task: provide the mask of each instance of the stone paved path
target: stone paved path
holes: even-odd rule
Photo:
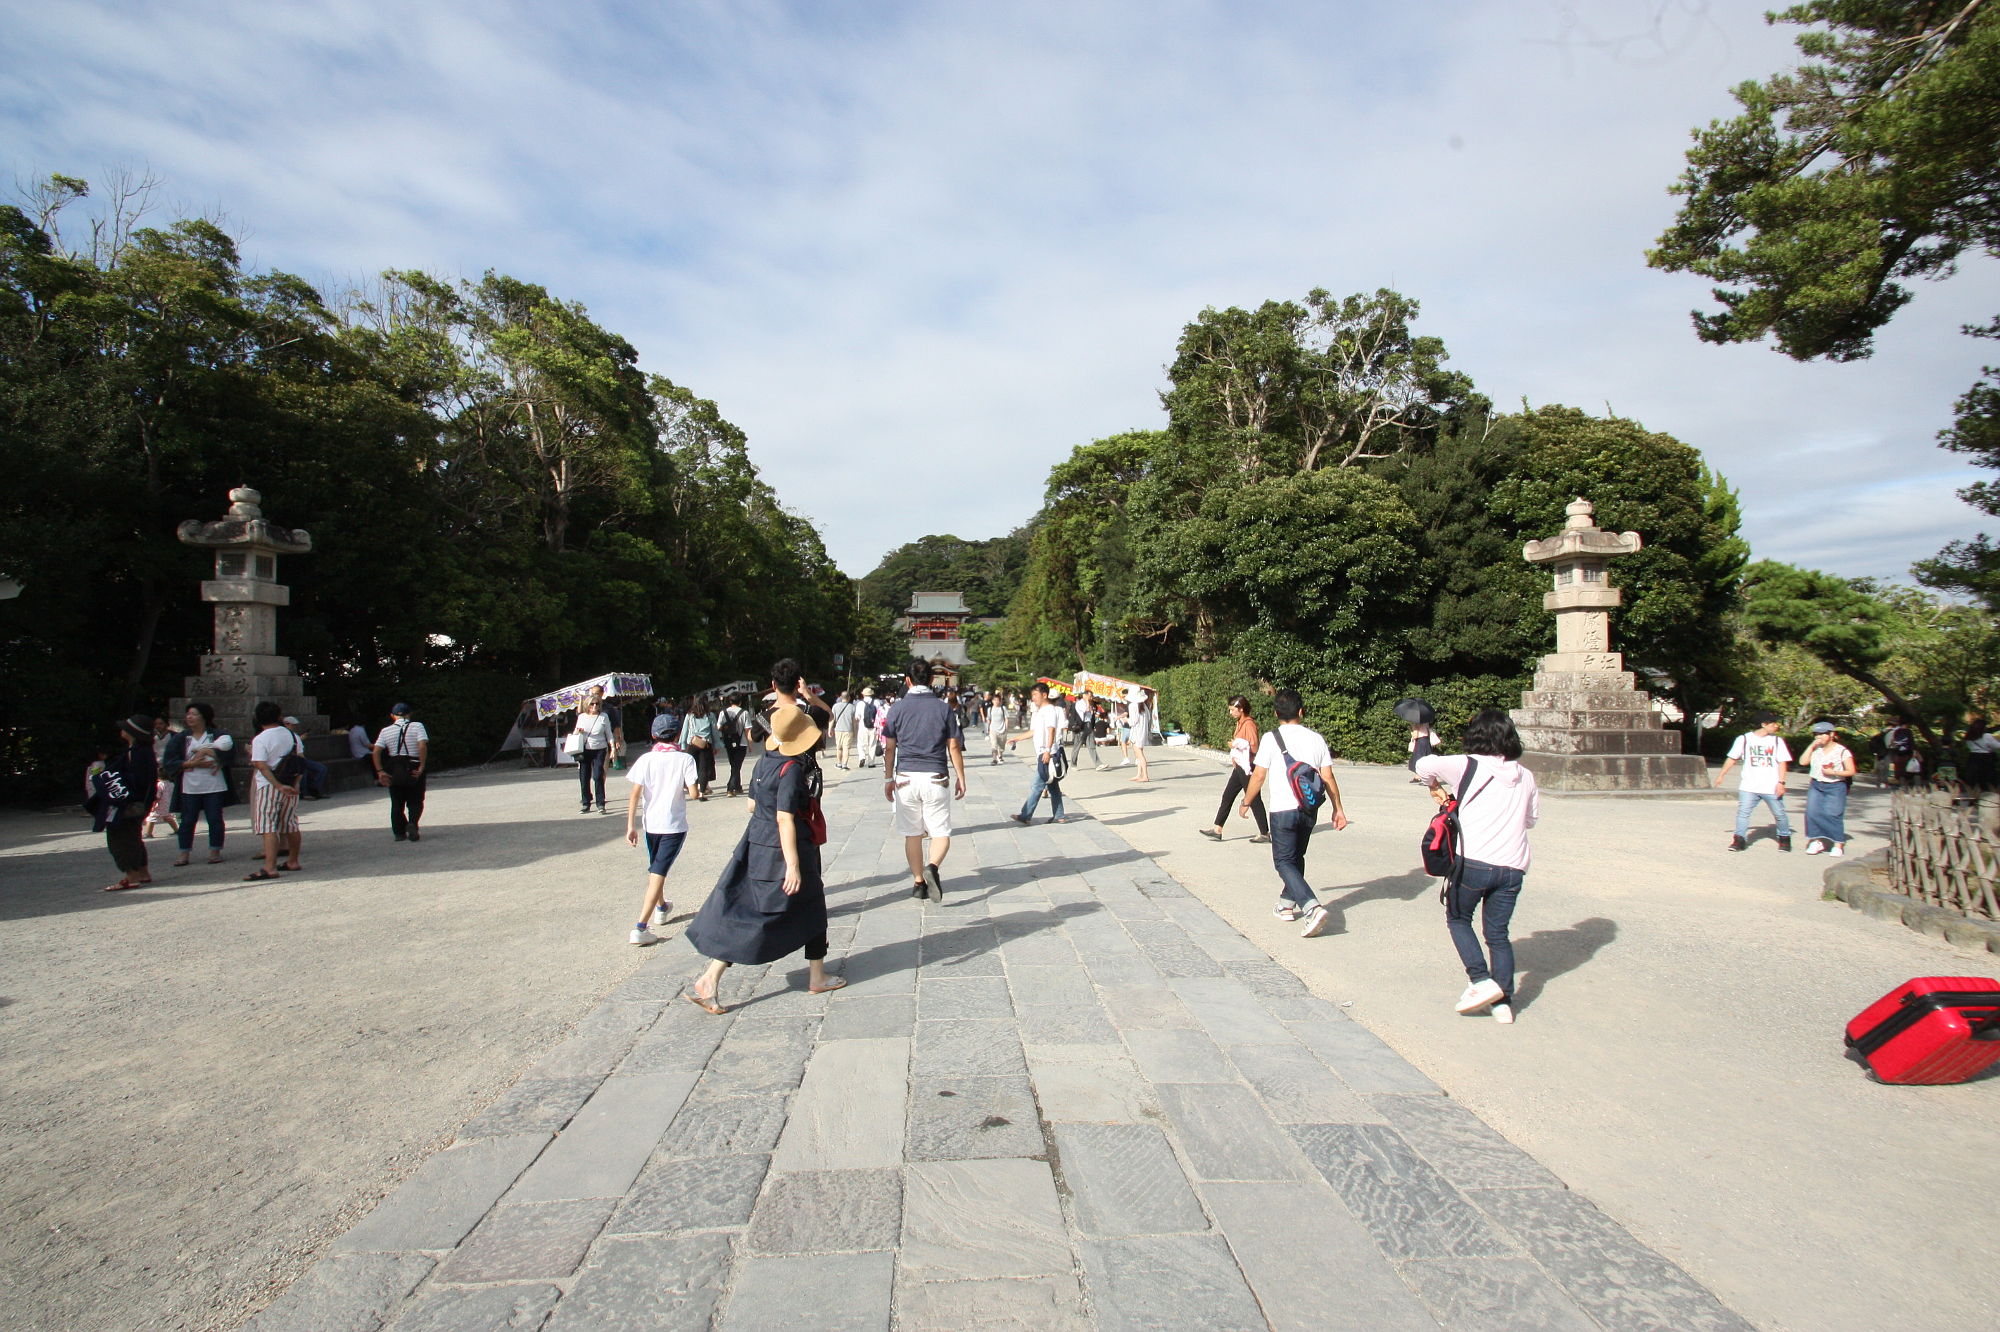
[[[678,929],[580,1027],[343,1238],[251,1326],[262,1332],[531,1328],[1100,1329],[1741,1329],[1750,1325],[1480,1121],[1104,827],[1088,821],[1020,828],[994,799],[1008,787],[981,770],[983,792],[962,803],[943,906],[916,903],[874,774],[846,776],[827,793],[833,959],[850,984],[829,996],[806,994],[802,961],[730,971],[721,1019],[679,999],[699,963]],[[691,907],[707,884],[669,883]]]

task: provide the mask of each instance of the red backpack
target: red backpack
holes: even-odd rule
[[[1465,794],[1477,767],[1477,759],[1468,756],[1465,769],[1455,793],[1443,801],[1427,826],[1420,843],[1424,872],[1446,879],[1440,893],[1458,879],[1463,868],[1462,835],[1458,812],[1470,797]],[[1474,797],[1492,781],[1491,776],[1473,793]]]

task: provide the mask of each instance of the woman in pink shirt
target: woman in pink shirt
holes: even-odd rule
[[[1459,1013],[1472,1013],[1489,1006],[1496,1021],[1511,1024],[1515,961],[1509,933],[1511,918],[1531,858],[1527,832],[1539,819],[1539,797],[1534,775],[1519,764],[1523,746],[1507,713],[1489,707],[1474,719],[1463,736],[1462,755],[1428,755],[1416,760],[1415,770],[1439,798],[1456,793],[1469,768],[1472,774],[1459,809],[1462,863],[1459,875],[1446,888],[1447,925],[1470,981],[1455,1006]],[[1475,908],[1480,912],[1485,949],[1471,926]]]

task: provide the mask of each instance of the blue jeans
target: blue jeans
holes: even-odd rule
[[[1745,837],[1749,830],[1751,812],[1757,803],[1761,802],[1769,806],[1775,816],[1777,837],[1788,839],[1792,836],[1792,828],[1781,795],[1740,791],[1735,830],[1735,836]]]
[[[1510,922],[1524,878],[1523,870],[1466,859],[1460,881],[1448,890],[1446,906],[1448,929],[1471,982],[1493,979],[1502,989],[1504,999],[1512,999],[1515,963],[1509,932]],[[1471,925],[1475,907],[1481,910],[1485,952]]]
[[[1316,822],[1317,811],[1292,810],[1272,813],[1269,819],[1273,865],[1281,881],[1281,895],[1304,910],[1318,905],[1318,899],[1308,884],[1304,872],[1305,858]]]
[[[1064,805],[1060,782],[1049,780],[1049,758],[1043,757],[1037,759],[1035,776],[1028,796],[1021,810],[1021,818],[1027,819],[1032,817],[1044,792],[1050,796],[1052,816],[1059,819],[1063,817]]]
[[[1808,839],[1819,839],[1843,844],[1847,839],[1844,823],[1844,814],[1849,795],[1849,784],[1844,781],[1823,782],[1815,780],[1808,783],[1805,808],[1805,831]]]
[[[196,814],[201,814],[206,818],[208,845],[213,852],[223,848],[225,831],[223,812],[227,792],[193,793],[182,791],[181,796],[180,822],[177,832],[178,848],[184,853],[190,851],[193,845]]]
[[[330,781],[328,765],[309,758],[302,758],[305,771],[305,776],[301,783],[301,794],[324,798],[330,794]]]
[[[643,834],[649,860],[649,874],[665,877],[681,852],[687,833],[654,834],[650,832]]]
[[[610,750],[585,748],[576,755],[582,805],[586,808],[590,807],[594,780],[596,805],[601,809],[606,806],[606,772]]]

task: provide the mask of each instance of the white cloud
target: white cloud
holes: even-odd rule
[[[1733,109],[1726,88],[1790,62],[1790,31],[1765,27],[1760,3],[1527,0],[1380,5],[1157,3],[860,6],[714,0],[668,6],[357,0],[308,7],[249,3],[31,5],[0,2],[0,41],[35,56],[0,69],[0,120],[17,174],[147,165],[197,207],[219,206],[248,233],[252,260],[339,281],[398,266],[469,275],[496,267],[586,303],[655,369],[720,402],[788,501],[814,517],[851,573],[925,531],[997,534],[1034,511],[1048,466],[1091,437],[1159,421],[1156,394],[1179,327],[1201,307],[1393,285],[1424,302],[1424,322],[1493,398],[1613,408],[1696,444],[1740,487],[1757,552],[1854,573],[1892,573],[1980,524],[1950,493],[1967,474],[1931,442],[1983,351],[1955,328],[1992,312],[1990,267],[1920,295],[1863,364],[1799,366],[1762,348],[1712,348],[1695,341],[1685,312],[1706,299],[1700,283],[1647,271],[1641,253],[1666,222],[1689,128]],[[919,459],[929,461],[921,503],[892,478]]]

